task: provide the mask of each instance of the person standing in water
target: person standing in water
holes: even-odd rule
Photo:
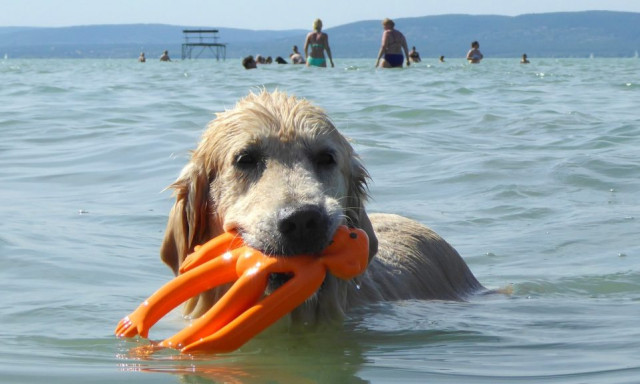
[[[469,62],[469,63],[473,63],[475,64],[480,63],[483,58],[483,54],[481,53],[479,49],[479,45],[478,41],[475,41],[471,43],[471,48],[468,52],[466,57]]]
[[[307,58],[306,65],[309,66],[325,67],[327,66],[324,52],[326,51],[332,68],[334,65],[328,40],[328,35],[322,32],[322,22],[320,19],[316,19],[313,24],[313,31],[308,34],[306,38],[304,47],[305,55]],[[310,54],[309,52],[309,48],[311,48]]]
[[[416,47],[414,45],[409,53],[409,56],[408,56],[413,63],[417,63],[421,62],[420,54],[416,51]]]
[[[304,59],[300,53],[299,53],[297,45],[294,45],[292,49],[293,51],[289,56],[292,61],[293,64],[304,64],[306,63]]]
[[[407,43],[405,37],[401,32],[394,29],[395,23],[390,18],[385,18],[382,23],[384,29],[381,46],[376,63],[376,68],[380,65],[384,68],[402,67],[404,59],[402,52],[404,51],[407,66],[410,66],[410,60]]]
[[[171,61],[167,50],[165,50],[160,58],[160,61],[166,62]]]

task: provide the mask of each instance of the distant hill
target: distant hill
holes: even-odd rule
[[[211,29],[212,27],[179,26],[156,24],[132,24],[128,25],[101,25],[54,28],[34,28],[0,27],[0,55],[6,54],[10,57],[17,58],[136,58],[141,51],[147,52],[147,58],[159,57],[163,50],[168,49],[174,59],[180,58],[181,47],[184,29]],[[227,43],[227,57],[241,57],[255,52],[264,44],[271,44],[275,41],[290,39],[295,40],[295,37],[304,36],[305,31],[300,30],[278,31],[258,31],[227,28],[215,28],[219,30],[220,42]],[[290,45],[286,50],[290,50]]]
[[[517,57],[526,52],[530,57],[587,57],[591,54],[600,57],[622,57],[634,55],[640,48],[640,13],[629,13],[598,11],[587,12],[531,14],[512,17],[498,16],[445,15],[400,19],[396,20],[396,27],[406,35],[410,47],[415,45],[422,56],[436,57],[442,54],[449,57],[460,57],[465,55],[471,41],[478,40],[485,57]],[[357,47],[367,45],[368,51],[376,53],[380,43],[381,26],[379,21],[355,23],[335,28],[331,36],[335,42],[335,37],[349,36],[353,38],[343,40],[343,46],[335,45],[343,50],[361,52]]]
[[[478,40],[485,57],[516,57],[526,52],[530,57],[587,57],[592,54],[597,57],[627,57],[635,55],[640,49],[640,13],[600,11],[530,14],[512,17],[502,16],[443,15],[395,19],[396,27],[406,35],[410,46],[416,46],[423,57],[463,57],[471,41]],[[163,50],[168,49],[175,60],[180,58],[183,29],[212,28],[208,27],[149,24],[81,26],[58,28],[0,27],[0,56],[5,54],[13,58],[135,58],[143,50],[149,58],[158,57]],[[287,56],[294,44],[302,48],[307,30],[261,31],[227,28],[219,28],[220,42],[227,43],[227,58],[237,58],[256,53],[274,56]],[[368,20],[326,29],[335,58],[374,58],[379,48],[382,29],[380,20]]]

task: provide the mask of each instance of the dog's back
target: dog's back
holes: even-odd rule
[[[402,216],[387,214],[369,214],[378,242],[378,251],[365,274],[357,279],[357,286],[350,285],[349,298],[354,305],[379,300],[430,299],[447,300],[462,300],[472,294],[485,289],[472,273],[457,251],[442,238],[426,226]]]

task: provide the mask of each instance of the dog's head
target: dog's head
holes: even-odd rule
[[[305,100],[290,97],[280,92],[269,93],[264,91],[241,99],[234,108],[219,114],[209,125],[191,159],[175,183],[176,202],[171,212],[161,252],[162,258],[176,273],[184,258],[196,246],[226,231],[234,230],[241,234],[247,244],[268,254],[289,255],[320,252],[328,245],[338,225],[343,224],[363,228],[370,236],[370,258],[376,252],[377,242],[365,211],[367,173],[348,141],[338,132],[324,111]]]

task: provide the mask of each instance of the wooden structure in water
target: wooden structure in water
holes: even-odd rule
[[[213,29],[207,30],[202,30],[183,30],[184,42],[182,45],[182,59],[191,59],[194,48],[196,49],[201,48],[194,58],[198,58],[205,50],[210,50],[218,61],[222,58],[224,61],[226,58],[226,44],[218,42],[218,30]]]

